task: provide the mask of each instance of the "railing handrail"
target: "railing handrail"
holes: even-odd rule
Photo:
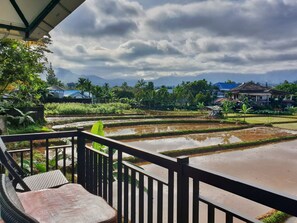
[[[74,137],[78,136],[78,152],[80,152],[80,157],[78,154],[78,177],[82,177],[81,182],[85,183],[86,168],[85,164],[86,160],[86,153],[85,149],[90,147],[85,144],[88,141],[92,141],[106,145],[110,148],[109,153],[106,157],[104,162],[107,169],[107,162],[112,163],[112,149],[116,149],[120,152],[118,157],[120,161],[118,167],[121,172],[126,164],[127,168],[130,165],[126,163],[122,163],[122,153],[126,153],[165,168],[170,172],[169,177],[175,173],[176,171],[178,184],[177,187],[182,190],[177,193],[184,194],[187,199],[184,200],[188,205],[189,191],[189,179],[193,179],[193,192],[196,188],[195,196],[199,197],[199,181],[250,200],[279,210],[291,215],[297,216],[297,196],[293,195],[289,195],[274,189],[268,189],[265,187],[249,183],[241,179],[217,172],[202,168],[196,165],[187,163],[188,157],[184,163],[181,158],[175,159],[164,155],[134,147],[118,141],[93,134],[86,131],[77,130],[79,131],[69,131],[45,133],[26,134],[16,135],[9,135],[1,136],[4,142],[14,142],[30,140],[32,145],[32,140],[46,139],[47,149],[49,149],[48,142],[50,138],[61,138],[72,137],[72,143],[74,143]],[[186,209],[177,215],[184,217],[184,214],[188,214],[189,207],[184,208],[185,204],[181,208],[177,206],[177,210]],[[110,181],[108,192],[111,193],[107,196],[112,199],[112,178],[108,179],[106,178],[106,183]],[[106,171],[105,176],[112,176],[112,168],[104,170]],[[161,179],[154,178],[163,185],[166,185],[167,183]],[[173,183],[175,178],[171,177],[168,183],[168,187]],[[123,177],[119,174],[119,181],[120,183]],[[180,187],[180,184],[185,184],[186,186]],[[72,144],[72,149],[74,152],[74,144]],[[143,175],[147,175],[143,172],[139,171]],[[121,186],[120,191],[122,188],[122,184],[118,184]],[[181,191],[186,191],[185,193],[181,193]],[[183,223],[188,221],[179,221]],[[94,152],[97,150],[90,149]],[[204,201],[202,197],[200,201]],[[185,202],[181,202],[179,203],[184,204]]]
[[[124,143],[108,138],[96,135],[86,131],[82,131],[82,132],[86,138],[92,141],[103,144],[113,149],[115,149],[119,150],[124,153],[126,153],[130,155],[135,156],[146,161],[151,162],[158,165],[171,170],[176,171],[178,170],[177,165],[176,159],[160,154],[148,151],[128,145]]]
[[[50,132],[42,133],[35,133],[23,134],[5,135],[1,135],[2,140],[7,143],[8,142],[16,142],[30,140],[51,139],[49,138],[61,138],[68,137],[77,136],[77,132],[76,130],[72,130],[73,131]]]
[[[256,202],[264,205],[269,206],[292,215],[297,216],[297,208],[296,210],[297,202],[297,196],[293,195],[289,195],[274,189],[268,189],[258,185],[252,185],[246,182],[241,179],[224,174],[194,166],[194,165],[189,164],[184,166],[184,174],[187,176],[200,181],[232,193]]]
[[[231,176],[213,171],[204,169],[191,164],[180,164],[174,159],[164,155],[144,150],[124,144],[115,140],[96,135],[85,131],[83,131],[84,136],[88,139],[95,142],[101,143],[113,149],[116,149],[122,152],[135,156],[144,160],[174,171],[178,171],[179,165],[183,165],[183,173],[185,178],[191,178],[200,182],[203,182],[216,187],[256,202],[279,210],[292,215],[297,216],[297,196],[292,195],[288,195],[274,189],[272,190],[253,185]]]

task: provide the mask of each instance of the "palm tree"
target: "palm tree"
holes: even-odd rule
[[[102,87],[101,87],[97,85],[96,86],[92,86],[91,92],[94,97],[95,97],[95,101],[96,103],[100,102],[101,97],[102,99],[102,94],[103,92]]]
[[[90,96],[92,88],[92,82],[88,79],[86,79],[85,84],[85,89],[88,93],[90,98]]]
[[[86,86],[87,79],[85,78],[80,78],[79,77],[78,82],[76,85],[77,89],[81,90],[81,93],[83,96]]]

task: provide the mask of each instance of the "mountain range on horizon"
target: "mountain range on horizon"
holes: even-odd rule
[[[297,70],[282,70],[278,71],[273,71],[261,74],[249,73],[240,74],[236,73],[229,73],[225,72],[217,73],[207,73],[199,74],[192,76],[182,76],[172,75],[158,78],[153,80],[148,80],[154,82],[155,87],[159,87],[163,85],[168,86],[176,86],[184,81],[186,82],[189,81],[191,82],[196,80],[200,80],[204,79],[211,83],[224,82],[230,80],[239,83],[245,82],[252,81],[263,84],[267,84],[271,86],[279,84],[286,80],[290,82],[297,81]],[[128,86],[134,86],[139,79],[122,79],[118,78],[114,79],[105,79],[100,77],[96,75],[81,75],[73,72],[67,69],[61,68],[57,68],[55,71],[56,77],[60,80],[65,84],[72,82],[77,82],[79,77],[87,78],[91,81],[93,85],[103,85],[107,82],[111,87],[116,86],[120,86],[123,82],[127,82]]]

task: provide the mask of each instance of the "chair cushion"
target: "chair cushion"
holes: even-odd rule
[[[18,193],[18,195],[26,213],[37,219],[40,223],[52,223],[56,222],[71,223],[93,223],[97,222],[106,223],[116,222],[117,218],[117,214],[115,210],[107,204],[105,200],[88,192],[80,184],[67,184],[63,186],[55,189],[48,189],[37,191],[31,191],[22,193]]]

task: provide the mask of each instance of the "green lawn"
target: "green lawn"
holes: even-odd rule
[[[271,117],[267,116],[269,117],[246,117],[245,121],[250,124],[265,124],[287,122],[297,122],[297,120],[293,118],[283,117]],[[244,118],[236,118],[235,120],[244,121]],[[234,119],[229,118],[230,120],[234,120]]]
[[[286,123],[282,124],[275,124],[272,126],[282,128],[284,129],[297,130],[297,123]]]
[[[52,130],[44,126],[37,124],[33,124],[26,127],[10,128],[8,128],[8,133],[11,134],[19,134],[32,133],[47,132],[51,132]]]

